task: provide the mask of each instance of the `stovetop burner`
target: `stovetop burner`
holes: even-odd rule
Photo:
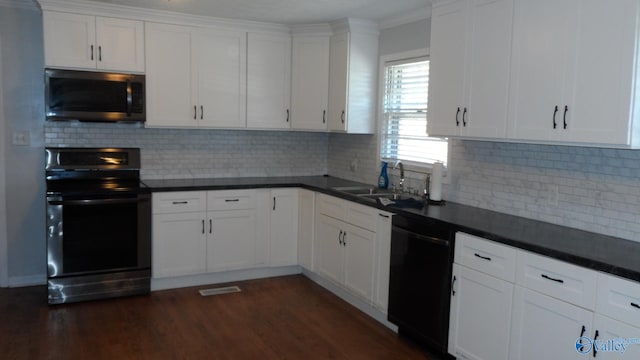
[[[148,187],[140,181],[140,151],[136,148],[46,148],[46,165],[45,169],[46,175],[47,195],[84,195],[122,193],[133,193],[148,192]]]

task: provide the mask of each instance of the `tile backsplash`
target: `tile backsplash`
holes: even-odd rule
[[[446,198],[456,202],[599,233],[640,241],[640,159],[640,151],[578,147],[453,140],[451,149],[452,183],[446,190]]]
[[[216,130],[190,129],[161,129],[147,128],[134,124],[118,124],[59,122],[46,122],[45,127],[45,146],[82,147],[141,147],[142,165],[141,177],[148,179],[181,178],[276,176],[292,176],[319,175],[327,173],[327,149],[328,135],[323,133],[314,133],[274,131]]]
[[[460,140],[451,140],[450,184],[444,185],[444,196],[446,200],[599,233],[640,241],[640,151]],[[379,171],[377,148],[377,136],[276,131],[200,130],[174,129],[146,129],[138,125],[47,122],[45,126],[45,146],[96,146],[141,147],[144,179],[251,176],[330,175],[372,184],[376,184]],[[418,187],[422,185],[423,175],[407,172],[407,186]],[[391,181],[397,181],[397,171],[391,170]],[[355,172],[350,168],[355,161]]]

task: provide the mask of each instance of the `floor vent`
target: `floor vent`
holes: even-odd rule
[[[241,291],[241,289],[237,286],[232,286],[228,287],[223,287],[219,288],[205,289],[199,290],[200,295],[203,296],[209,296],[225,294],[230,293],[236,293]]]

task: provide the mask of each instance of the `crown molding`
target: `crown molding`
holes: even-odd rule
[[[9,7],[30,10],[37,10],[39,9],[38,5],[35,0],[0,0],[0,6],[5,7]]]
[[[426,19],[431,18],[431,6],[427,6],[427,7],[404,14],[396,16],[390,17],[385,18],[379,21],[379,30],[395,27],[414,22]]]
[[[287,25],[223,18],[187,14],[161,10],[157,10],[121,5],[100,3],[95,1],[61,0],[37,0],[42,10],[68,12],[79,14],[115,17],[136,20],[182,25],[209,27],[218,27],[226,29],[235,29],[245,31],[266,31],[273,32],[290,33],[290,29]]]

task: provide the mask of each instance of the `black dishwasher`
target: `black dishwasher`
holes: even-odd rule
[[[399,333],[415,340],[442,355],[446,355],[448,334],[453,247],[451,243],[452,233],[450,227],[435,220],[426,218],[416,219],[398,215],[394,215],[392,225],[388,320],[399,327]]]

